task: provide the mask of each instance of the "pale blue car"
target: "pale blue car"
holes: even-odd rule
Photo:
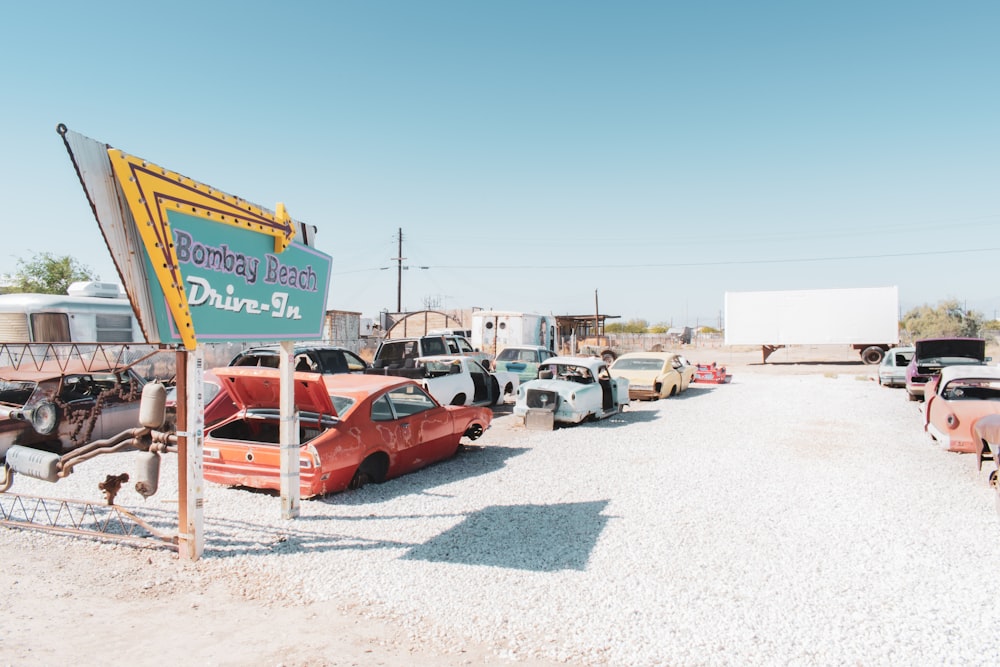
[[[556,355],[553,351],[543,346],[528,345],[526,346],[510,346],[503,349],[495,359],[495,370],[509,372],[517,374],[521,383],[537,379],[539,364]]]

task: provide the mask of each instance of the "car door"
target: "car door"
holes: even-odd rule
[[[468,404],[472,405],[475,404],[492,403],[494,398],[491,394],[493,385],[492,378],[483,366],[473,361],[469,361],[466,365],[473,384],[474,391],[472,399]]]
[[[452,431],[451,418],[446,409],[438,405],[436,401],[419,386],[415,384],[408,384],[390,390],[384,395],[392,409],[393,420],[395,459],[392,465],[394,475],[406,472],[451,455],[454,449],[450,444]]]
[[[96,386],[101,388],[99,395],[99,425],[92,434],[92,439],[103,439],[139,426],[139,403],[143,382],[140,378],[129,371],[123,371],[116,373],[96,373],[92,376]]]

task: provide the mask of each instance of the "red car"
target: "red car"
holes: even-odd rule
[[[950,451],[974,453],[980,451],[973,430],[978,421],[986,416],[1000,413],[1000,366],[961,365],[943,367],[938,375],[932,378],[924,387],[925,404],[924,417],[925,431]]]
[[[300,485],[302,497],[318,496],[393,478],[455,455],[463,436],[474,441],[490,426],[492,412],[488,407],[441,406],[415,381],[401,377],[354,374],[327,375],[297,371],[294,376],[300,433]],[[224,485],[280,490],[279,427],[279,372],[269,368],[225,367],[214,371],[240,411],[208,429],[204,443],[204,479]]]

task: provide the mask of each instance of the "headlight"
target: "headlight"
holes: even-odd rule
[[[51,402],[47,401],[43,401],[30,410],[30,418],[32,425],[36,432],[42,435],[47,435],[53,432],[57,424],[58,418],[58,412],[56,406]]]

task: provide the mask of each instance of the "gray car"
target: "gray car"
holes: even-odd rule
[[[911,346],[891,348],[887,351],[878,369],[878,381],[880,385],[890,387],[904,387],[906,383],[906,368],[913,356],[915,349]]]

